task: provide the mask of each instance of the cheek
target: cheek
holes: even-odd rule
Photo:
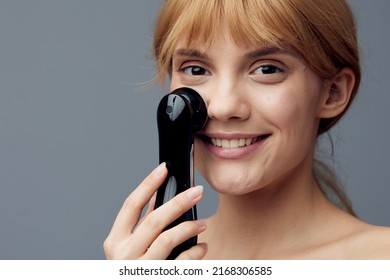
[[[170,92],[177,88],[179,88],[179,84],[175,81],[174,77],[172,77],[170,83]]]
[[[296,164],[310,154],[314,149],[317,132],[318,123],[319,121],[316,116],[316,100],[315,96],[319,92],[306,86],[296,87],[290,87],[282,89],[272,96],[264,97],[261,103],[263,105],[259,112],[262,112],[262,115],[271,126],[274,132],[274,137],[275,145],[272,145],[272,152],[270,153],[271,161],[276,169],[282,168],[286,164]]]
[[[304,119],[302,115],[303,113],[302,106],[296,98],[292,98],[288,92],[284,91],[279,91],[279,92],[267,95],[257,99],[253,104],[258,115],[256,118],[263,119],[265,120],[267,124],[271,125],[272,129],[278,134],[282,132],[283,134],[294,131],[299,125],[300,119]]]
[[[257,111],[273,126],[278,130],[287,134],[287,132],[297,134],[305,132],[309,132],[310,134],[315,126],[317,120],[316,116],[318,100],[317,96],[319,91],[306,84],[303,84],[299,86],[295,85],[295,86],[284,87],[263,96],[257,100]]]
[[[183,85],[181,81],[180,80],[179,76],[175,73],[173,73],[170,78],[169,84],[170,88],[170,91],[172,91],[180,87],[183,87]]]

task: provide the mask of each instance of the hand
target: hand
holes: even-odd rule
[[[199,202],[203,194],[203,187],[199,186],[193,187],[179,194],[155,210],[153,210],[155,197],[153,196],[159,187],[163,182],[167,175],[167,169],[165,163],[162,163],[151,173],[147,176],[144,180],[127,198],[118,214],[110,233],[104,243],[104,250],[105,254],[108,259],[166,259],[172,250],[172,249],[186,240],[202,232],[206,229],[206,224],[204,220],[192,221],[184,222],[168,230],[163,231],[168,225],[198,202]],[[177,259],[201,259],[205,254],[207,250],[207,246],[203,243],[194,246],[188,250],[180,254]],[[149,200],[149,206],[142,220],[140,218],[143,209],[146,205]]]

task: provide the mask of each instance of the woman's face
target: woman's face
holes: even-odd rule
[[[208,48],[190,49],[183,45],[178,45],[174,54],[172,64],[171,90],[181,87],[190,87],[199,92],[208,104],[209,121],[195,141],[195,159],[198,170],[217,191],[228,194],[245,194],[262,188],[280,180],[287,179],[304,166],[311,166],[319,119],[318,113],[327,89],[326,85],[305,65],[304,61],[293,53],[270,46],[262,46],[254,45],[243,48],[236,46],[225,31],[214,45]]]

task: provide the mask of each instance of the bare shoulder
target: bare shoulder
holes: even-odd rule
[[[388,227],[376,226],[368,224],[364,224],[360,229],[350,236],[347,243],[348,245],[349,258],[354,259],[390,259],[390,228]]]
[[[321,236],[323,237],[323,246],[319,246],[313,253],[317,253],[309,256],[309,257],[322,259],[340,259],[363,260],[380,260],[390,260],[390,227],[376,226],[368,223],[358,218],[344,212],[338,209],[333,209],[328,217],[326,224],[323,224],[322,231],[327,234]]]

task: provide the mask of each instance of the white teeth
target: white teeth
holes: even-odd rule
[[[230,148],[230,141],[226,139],[222,139],[221,143],[222,141],[222,147],[225,148]]]
[[[241,147],[248,146],[256,142],[258,138],[256,137],[252,138],[248,138],[234,139],[228,140],[230,139],[211,138],[210,137],[210,142],[215,146],[225,148],[237,148]]]
[[[232,139],[234,140],[230,140],[230,148],[238,148],[239,146],[239,140],[237,139]]]

